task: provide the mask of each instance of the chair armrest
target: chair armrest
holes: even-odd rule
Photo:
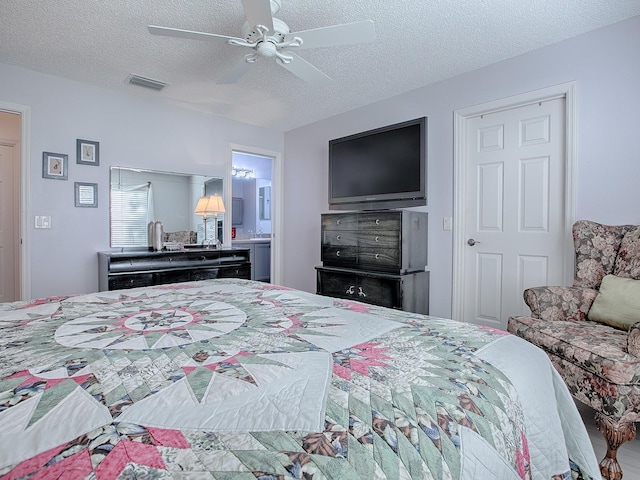
[[[640,322],[637,322],[630,327],[628,336],[627,341],[627,350],[629,354],[640,358]]]
[[[584,287],[536,287],[525,290],[523,296],[525,302],[531,310],[533,318],[537,318],[545,320],[577,320],[582,321],[587,319],[588,312],[598,292],[597,290]]]

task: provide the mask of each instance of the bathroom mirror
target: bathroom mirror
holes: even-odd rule
[[[258,189],[259,213],[259,220],[271,220],[271,186],[263,186]]]
[[[186,244],[200,244],[204,237],[204,224],[202,216],[193,214],[199,197],[217,194],[223,196],[223,182],[221,178],[200,175],[140,169],[127,167],[110,167],[110,243],[112,247],[148,247],[147,224],[152,221],[162,221],[166,241],[173,241]],[[223,230],[224,214],[218,214],[216,219],[209,217],[207,221],[208,238],[223,240]]]

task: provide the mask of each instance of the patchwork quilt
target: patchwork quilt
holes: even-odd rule
[[[544,354],[515,336],[473,325],[320,296],[273,285],[237,279],[223,279],[0,304],[0,479],[42,478],[91,479],[326,479],[596,479],[600,473],[586,431],[567,391]]]

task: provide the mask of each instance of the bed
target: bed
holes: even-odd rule
[[[530,479],[597,479],[600,474],[586,431],[569,393],[543,353],[519,338],[497,330],[302,292],[283,287],[240,279],[220,279],[0,304],[0,479],[49,478],[109,480],[119,478],[226,479]]]

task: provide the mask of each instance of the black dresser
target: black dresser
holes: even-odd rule
[[[419,313],[428,314],[429,298],[429,272],[425,271],[427,263],[427,253],[428,213],[402,210],[373,211],[323,214],[321,220],[322,247],[321,258],[324,265],[317,267],[317,294],[352,299],[368,303]]]
[[[112,290],[181,282],[220,278],[237,278],[250,279],[251,273],[250,253],[248,249],[208,249],[196,248],[183,251],[164,251],[156,252],[145,250],[139,250],[120,252],[99,252],[99,291]]]

